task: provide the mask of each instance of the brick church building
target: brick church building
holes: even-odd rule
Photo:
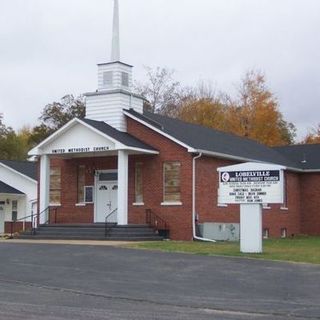
[[[263,204],[263,233],[265,237],[284,237],[301,233],[313,235],[320,234],[320,145],[300,145],[274,148],[270,148],[255,141],[156,114],[143,111],[144,98],[132,92],[132,66],[120,61],[118,4],[115,0],[113,40],[111,62],[98,64],[98,89],[94,92],[86,93],[86,117],[82,119],[74,119],[53,134],[28,153],[37,158],[39,163],[38,209],[40,214],[40,224],[52,219],[47,208],[55,209],[54,223],[62,224],[73,223],[104,223],[106,219],[119,225],[146,224],[146,214],[151,212],[167,225],[171,239],[190,240],[200,233],[198,226],[210,224],[223,228],[231,224],[237,226],[239,222],[239,205],[228,205],[217,202],[218,176],[217,167],[247,162],[261,162],[285,166],[285,199],[283,204]]]

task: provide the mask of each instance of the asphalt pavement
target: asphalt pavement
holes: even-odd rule
[[[273,320],[296,319],[320,319],[320,266],[314,265],[265,261],[239,258],[212,257],[138,250],[107,246],[70,245],[66,244],[30,244],[1,242],[0,250],[0,319],[24,319],[49,320],[74,319],[151,320],[155,319],[164,320],[184,319],[188,320],[217,319],[222,320],[263,319]]]

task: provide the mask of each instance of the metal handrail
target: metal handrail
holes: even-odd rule
[[[167,237],[169,236],[169,230],[170,232],[169,224],[162,218],[156,214],[150,209],[146,209],[146,224],[153,228],[158,234],[160,233],[164,233],[164,236]]]
[[[20,221],[24,221],[29,218],[31,218],[31,234],[33,235],[35,234],[35,230],[37,226],[40,221],[40,217],[45,213],[50,210],[51,207],[49,206],[39,213],[35,214],[32,213],[31,215],[25,216],[21,218],[11,221],[11,233],[10,237],[13,238],[14,231],[15,229],[16,223]],[[55,222],[56,224],[57,216],[57,208],[54,208],[55,212]],[[43,223],[46,224],[48,223],[50,218],[50,214],[48,214],[48,220]]]
[[[110,217],[111,216],[119,209],[117,208],[115,209],[108,214],[105,218],[105,237],[107,237],[110,229],[112,228],[108,228],[108,220]]]
[[[10,238],[14,237],[13,236],[14,231],[15,229],[16,223],[20,221],[24,221],[29,218],[31,218],[31,226],[32,228],[32,223],[34,214],[30,214],[32,215],[25,216],[21,218],[13,220],[14,221],[10,221]],[[29,222],[28,220],[27,222]]]

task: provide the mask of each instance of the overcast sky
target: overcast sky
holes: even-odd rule
[[[200,80],[209,80],[220,90],[231,92],[247,70],[255,68],[265,72],[270,89],[277,95],[285,120],[292,121],[297,126],[300,138],[310,128],[320,122],[320,0],[120,0],[121,61],[134,65],[135,80],[144,80],[144,66],[172,68],[176,70],[176,78],[184,84],[194,85]],[[109,62],[110,54],[112,15],[112,0],[0,0],[0,111],[4,117],[4,123],[18,129],[25,125],[35,125],[45,105],[69,93],[78,94],[94,90],[97,86],[96,63]]]

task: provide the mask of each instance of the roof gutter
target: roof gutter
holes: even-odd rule
[[[224,159],[240,161],[247,162],[266,163],[268,162],[264,161],[253,159],[242,157],[234,156],[227,154],[223,153],[215,152],[204,150],[197,150],[197,152],[204,154],[202,155],[214,156],[218,158],[222,158]],[[285,168],[291,171],[300,172],[302,173],[308,171],[306,170],[299,169],[297,168],[285,166],[287,167]],[[270,161],[270,164],[279,164],[277,163],[271,163]]]
[[[195,201],[196,195],[196,169],[195,171],[196,160],[200,158],[202,155],[202,153],[199,153],[197,156],[193,157],[192,176],[192,221],[193,239],[196,240],[208,242],[217,242],[214,240],[196,236],[196,205]]]

